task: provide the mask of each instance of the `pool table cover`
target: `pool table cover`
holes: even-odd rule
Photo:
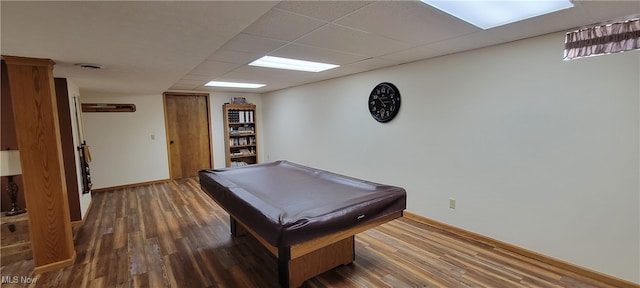
[[[406,192],[403,188],[369,182],[285,161],[272,162],[232,168],[200,170],[199,175],[201,187],[229,213],[252,229],[273,247],[286,247],[366,223],[391,214],[403,211],[406,207]]]

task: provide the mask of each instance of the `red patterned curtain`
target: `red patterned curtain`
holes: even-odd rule
[[[581,29],[566,34],[564,56],[564,60],[619,52],[640,49],[640,18],[623,22],[604,25]]]

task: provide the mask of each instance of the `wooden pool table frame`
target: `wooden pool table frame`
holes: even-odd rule
[[[346,229],[341,231],[316,238],[294,245],[283,247],[274,247],[265,240],[252,229],[234,217],[226,208],[221,205],[212,197],[209,197],[212,199],[230,215],[231,234],[234,236],[241,236],[249,233],[269,251],[273,255],[278,259],[278,274],[279,282],[281,287],[300,287],[305,281],[334,268],[341,265],[346,265],[352,263],[355,259],[355,244],[354,235],[403,216],[403,212],[399,211],[352,228]]]

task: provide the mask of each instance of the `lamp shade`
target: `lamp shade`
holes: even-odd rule
[[[21,170],[20,155],[19,150],[4,150],[0,152],[0,176],[12,176],[21,174]]]

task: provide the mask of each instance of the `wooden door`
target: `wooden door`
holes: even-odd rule
[[[212,167],[212,150],[210,128],[209,98],[208,94],[191,93],[187,94],[183,93],[165,93],[165,116],[167,135],[167,140],[170,168],[170,175],[171,179],[177,179],[191,177],[196,177],[199,170]]]

